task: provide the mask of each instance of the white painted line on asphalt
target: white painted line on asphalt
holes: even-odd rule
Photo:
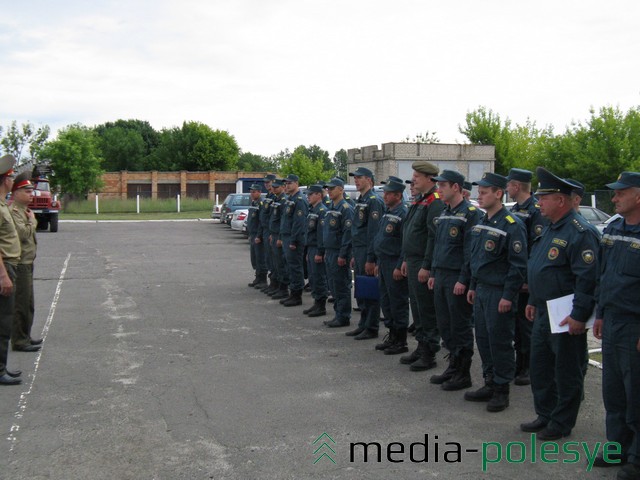
[[[161,219],[139,220],[135,219],[125,220],[59,220],[60,223],[131,223],[154,222],[203,222],[216,223],[213,219],[207,218],[198,218],[196,219]]]
[[[27,402],[28,396],[32,391],[44,347],[46,344],[46,338],[50,327],[52,323],[59,298],[62,285],[71,255],[71,253],[68,253],[62,268],[53,298],[51,304],[48,316],[43,329],[41,338],[43,339],[42,348],[38,352],[34,364],[34,371],[31,377],[28,390],[21,394],[18,404],[18,408],[14,415],[15,420],[10,429],[10,433],[7,439],[11,443],[10,451],[13,451],[17,440],[17,434],[20,429],[19,422],[23,417],[27,407]]]

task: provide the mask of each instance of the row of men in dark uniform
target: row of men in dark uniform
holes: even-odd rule
[[[407,333],[411,309],[418,347],[399,361],[414,371],[425,371],[436,367],[435,355],[443,345],[448,351],[447,369],[429,379],[444,390],[455,391],[472,387],[470,371],[475,339],[481,359],[484,384],[478,389],[465,392],[466,401],[487,402],[487,411],[498,412],[508,407],[510,383],[531,384],[536,419],[519,425],[522,431],[535,432],[540,440],[558,440],[572,433],[584,394],[584,380],[588,358],[585,324],[598,304],[594,334],[603,338],[603,394],[607,411],[607,437],[622,445],[619,454],[596,458],[596,467],[625,463],[617,478],[640,478],[640,448],[637,441],[640,424],[640,366],[640,308],[633,298],[640,281],[640,173],[626,172],[608,188],[615,190],[613,201],[622,218],[610,224],[603,236],[576,211],[585,187],[575,180],[563,179],[540,167],[536,170],[539,186],[533,197],[531,189],[532,172],[513,168],[507,177],[488,172],[477,182],[479,210],[465,198],[465,177],[457,171],[439,169],[427,161],[414,162],[411,186],[415,198],[409,209],[403,204],[404,181],[392,176],[385,183],[382,201],[373,191],[373,172],[361,167],[352,173],[360,195],[353,207],[344,198],[344,180],[339,178],[307,188],[308,204],[301,198],[295,174],[281,180],[266,178],[270,191],[265,201],[260,201],[260,186],[254,185],[251,217],[261,219],[249,228],[253,259],[256,247],[267,242],[271,247],[263,270],[256,269],[256,285],[288,307],[302,303],[304,245],[314,305],[303,312],[311,317],[325,315],[328,293],[334,298],[334,317],[325,323],[330,329],[351,324],[351,267],[357,278],[378,276],[379,297],[356,298],[361,315],[357,328],[345,333],[359,340],[377,338],[381,311],[390,334],[375,348],[389,355],[408,352]],[[571,308],[560,323],[567,333],[551,333],[547,301],[572,294]],[[510,211],[504,207],[502,200],[506,192],[517,202]],[[292,199],[287,200],[281,190],[285,184]],[[266,285],[267,270],[272,272],[271,285]]]
[[[31,334],[34,312],[33,279],[33,263],[35,259],[37,243],[35,235],[37,224],[34,214],[28,207],[33,193],[34,187],[30,180],[30,171],[16,175],[13,170],[17,160],[11,155],[6,155],[0,158],[0,255],[3,259],[0,263],[0,385],[16,385],[22,382],[21,371],[7,368],[9,347],[10,342],[14,351],[35,352],[40,351],[42,339],[32,339]],[[10,192],[12,196],[12,204],[7,206],[6,199]]]

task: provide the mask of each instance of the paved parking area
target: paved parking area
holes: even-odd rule
[[[531,437],[519,431],[518,423],[535,418],[529,387],[513,387],[510,407],[504,413],[488,414],[482,405],[463,401],[461,392],[444,392],[427,382],[431,373],[413,373],[397,359],[374,351],[372,342],[356,342],[343,335],[344,330],[323,328],[321,319],[310,319],[300,314],[304,307],[285,308],[245,285],[252,279],[246,238],[213,222],[62,223],[58,234],[40,233],[35,278],[37,306],[35,332],[46,336],[41,354],[11,352],[9,366],[24,370],[25,383],[18,387],[0,387],[1,479],[388,479],[615,478],[615,469],[587,473],[584,453],[576,463],[561,463],[572,455],[558,455],[559,463],[543,463],[539,453],[532,464]],[[571,441],[583,442],[591,449],[604,440],[604,415],[600,387],[600,371],[591,367],[587,376],[585,401]],[[482,470],[482,447],[494,459],[500,447],[503,460]],[[349,444],[372,443],[366,463],[357,445],[351,460]],[[476,386],[480,381],[479,359],[476,355],[473,370]],[[373,442],[382,445],[378,462]],[[335,453],[326,447],[313,454],[325,440]],[[440,353],[438,372],[445,365]],[[326,431],[327,437],[313,444]]]

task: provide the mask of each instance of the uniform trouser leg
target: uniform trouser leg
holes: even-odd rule
[[[529,295],[527,292],[520,292],[518,296],[518,307],[515,314],[516,320],[515,326],[514,343],[515,351],[525,358],[529,358],[530,354],[532,323],[526,319],[525,312],[528,301]]]
[[[483,374],[486,379],[490,375],[496,385],[509,384],[515,376],[515,366],[514,349],[512,341],[515,327],[515,308],[518,306],[514,303],[510,312],[504,313],[499,313],[498,308],[502,295],[502,288],[490,286],[477,285],[474,307],[476,341],[482,361]]]
[[[280,254],[282,259],[283,271],[283,277],[285,281],[282,282],[286,285],[290,285],[289,284],[291,280],[290,273],[290,268],[287,259],[289,248],[290,237],[282,236],[282,246],[280,250]]]
[[[440,337],[437,325],[433,291],[429,290],[426,284],[420,283],[418,279],[418,273],[422,264],[422,258],[418,257],[406,257],[407,264],[408,284],[409,294],[416,307],[412,312],[416,326],[416,340],[422,343],[426,343],[434,353],[440,350]]]
[[[611,314],[605,311],[603,327],[602,351],[603,355],[602,390],[606,416],[606,432],[608,441],[620,443],[623,453],[628,455],[629,462],[640,464],[640,354],[637,349],[638,338],[640,338],[640,324],[637,320],[630,322],[614,318],[616,314]]]
[[[277,247],[277,241],[275,235],[274,235],[271,242],[272,256],[274,264],[274,270],[276,274],[276,278],[281,284],[288,285],[288,276],[285,270],[283,255],[283,251],[282,247]]]
[[[269,240],[269,235],[265,235],[263,238],[264,252],[266,267],[269,272],[274,272],[273,262],[272,257],[272,249]]]
[[[11,341],[12,345],[24,346],[30,345],[31,337],[31,331],[33,323],[34,315],[33,270],[33,264],[18,264],[16,271],[17,274],[15,282],[15,312],[11,336]]]
[[[14,317],[15,306],[14,305],[15,298],[13,293],[9,296],[0,296],[0,375],[6,374],[6,369],[8,357],[9,345]],[[15,282],[16,276],[15,266],[5,263],[5,267],[9,276],[13,282]]]
[[[409,306],[408,283],[406,277],[398,281],[393,279],[393,272],[396,267],[398,262],[398,258],[391,257],[389,258],[378,258],[379,276],[380,304],[385,320],[385,325],[390,328],[400,329],[407,328],[409,324]]]
[[[315,257],[318,253],[318,248],[314,246],[309,246],[307,249],[307,257],[308,259],[307,264],[308,276],[311,289],[311,293],[314,300],[320,300],[328,298],[327,277],[324,262],[320,263],[315,263]]]
[[[586,332],[580,335],[558,334],[551,334],[546,306],[537,305],[531,340],[530,377],[536,413],[541,417],[547,419],[552,426],[564,433],[569,433],[575,425],[581,401],[584,382],[583,368],[587,352],[586,341]]]
[[[285,259],[287,265],[289,277],[289,288],[293,291],[302,291],[304,287],[304,270],[303,266],[304,260],[304,247],[301,245],[297,245],[295,250],[290,249],[291,241],[291,237],[287,236],[283,240],[283,248]]]
[[[262,275],[267,273],[266,261],[264,251],[265,251],[263,242],[256,244],[255,242],[256,236],[254,235],[249,236],[251,261],[252,267],[255,271],[257,275]]]
[[[326,266],[328,277],[331,277],[331,282],[333,286],[332,293],[334,300],[334,308],[338,321],[343,322],[350,321],[351,315],[351,279],[349,265],[342,266],[338,266],[337,262],[339,254],[339,250],[326,250]]]
[[[438,324],[438,329],[445,341],[445,345],[450,352],[458,356],[463,350],[473,355],[473,347],[472,306],[468,303],[466,295],[453,295],[454,287],[459,277],[459,272],[439,269],[435,273],[435,283],[434,287],[435,307]]]
[[[361,310],[361,317],[358,325],[359,327],[377,331],[379,329],[380,309],[380,304],[379,300],[365,299],[356,299]],[[366,275],[365,270],[366,256],[367,258],[366,247],[353,247],[354,265],[354,270],[356,275]]]

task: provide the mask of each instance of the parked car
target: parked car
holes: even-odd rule
[[[580,207],[580,212],[583,217],[597,228],[602,232],[605,226],[605,222],[611,218],[608,214],[594,207],[581,205]]]
[[[243,231],[244,226],[246,222],[248,215],[248,209],[236,209],[232,214],[230,222],[230,226],[232,230]]]
[[[246,209],[250,204],[250,194],[246,193],[232,193],[227,196],[220,207],[219,217],[220,219],[220,223],[229,225],[231,220],[232,213],[236,210],[244,208]],[[215,205],[212,214],[212,218],[215,218]]]
[[[611,223],[620,218],[622,216],[619,214],[615,214],[612,216],[604,222],[600,224],[596,225],[601,234],[603,233],[605,228]]]

